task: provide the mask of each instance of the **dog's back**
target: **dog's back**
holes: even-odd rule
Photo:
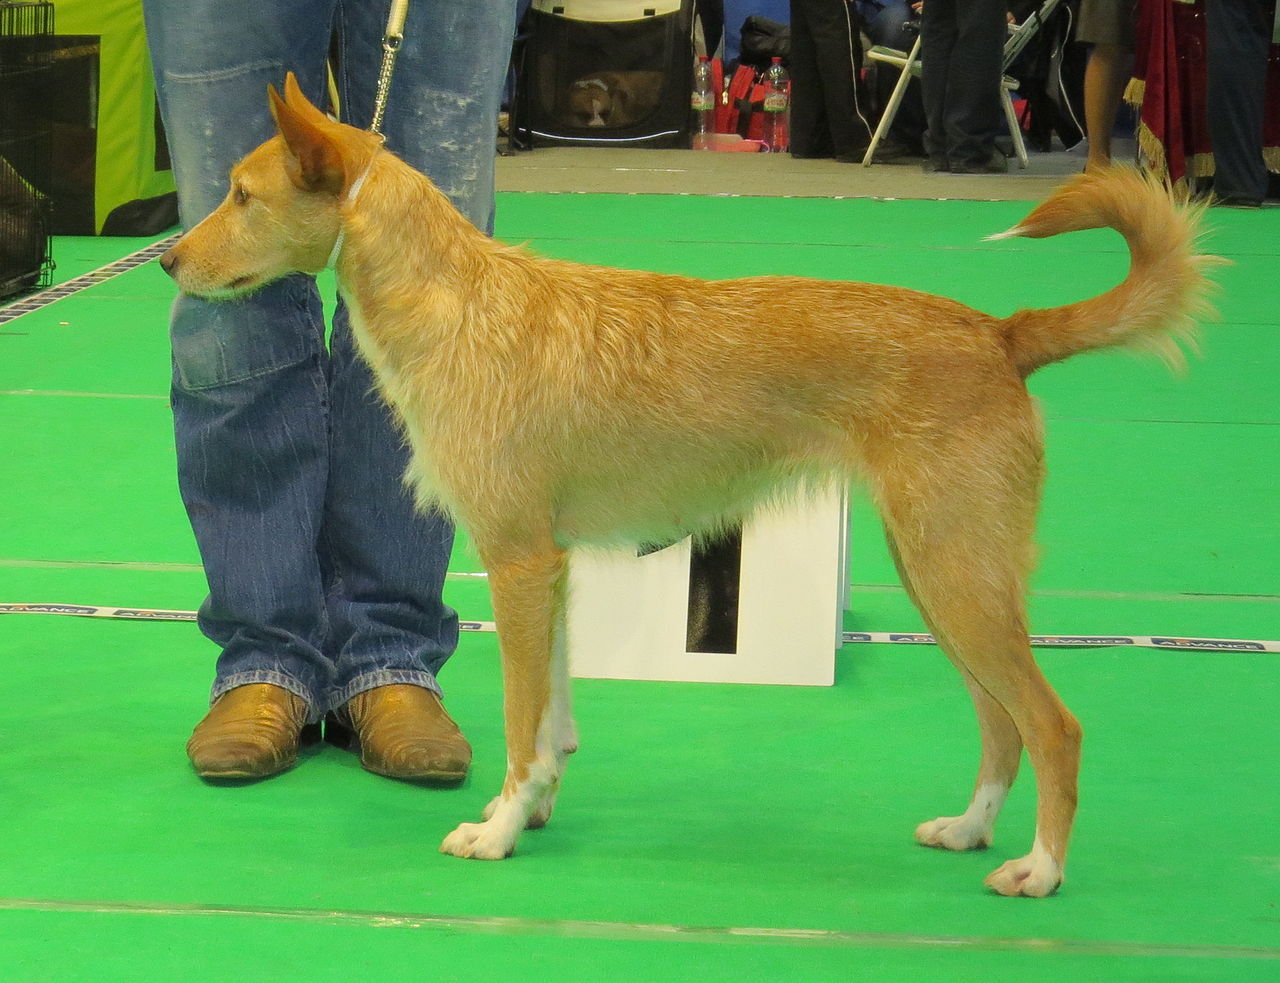
[[[482,283],[473,282],[467,320],[453,333],[422,332],[434,353],[404,388],[415,394],[449,393],[466,433],[467,461],[487,457],[519,474],[537,476],[532,493],[554,498],[562,542],[642,542],[734,524],[763,498],[801,486],[847,480],[866,471],[868,456],[905,436],[917,440],[963,428],[978,408],[996,403],[1033,420],[1021,379],[1041,365],[1096,346],[1156,343],[1168,355],[1171,333],[1186,333],[1204,292],[1203,259],[1193,255],[1196,213],[1174,207],[1163,189],[1134,172],[1121,170],[1102,177],[1084,176],[1057,194],[1008,234],[1034,236],[1105,225],[1118,227],[1134,251],[1134,269],[1124,283],[1100,297],[1061,308],[1022,311],[1000,320],[950,299],[896,287],[791,277],[764,277],[717,282],[544,259],[476,238]],[[441,365],[466,365],[469,379],[435,377]],[[454,455],[442,450],[427,455],[447,470]],[[443,483],[471,485],[473,478],[460,470]]]
[[[939,400],[966,403],[996,385],[1021,388],[1005,353],[996,319],[948,299],[894,287],[773,276],[711,283],[684,277],[533,260],[508,287],[529,301],[509,328],[526,357],[503,360],[502,385],[476,413],[494,422],[480,432],[501,432],[502,454],[528,452],[528,468],[553,472],[557,510],[565,540],[597,542],[648,541],[732,525],[768,496],[807,485],[846,481],[861,467],[863,443],[886,430],[935,426],[940,413],[953,418],[964,408],[942,409]]]

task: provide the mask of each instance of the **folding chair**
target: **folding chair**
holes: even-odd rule
[[[1011,138],[1021,167],[1028,166],[1027,150],[1010,94],[1020,86],[1019,81],[1006,73],[1014,61],[1053,13],[1062,0],[1044,0],[1040,7],[1034,11],[1020,24],[1011,26],[1009,36],[1003,48],[1000,96]],[[876,150],[893,123],[910,79],[921,75],[921,39],[918,34],[910,52],[879,46],[872,47],[867,53],[868,59],[900,68],[900,75],[865,154],[862,164],[870,167]]]

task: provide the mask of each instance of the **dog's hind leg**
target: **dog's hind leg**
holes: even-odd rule
[[[550,814],[566,756],[575,741],[571,722],[562,718],[569,713],[567,669],[562,649],[555,641],[563,620],[567,566],[565,553],[550,545],[513,556],[497,555],[479,546],[486,566],[499,633],[504,685],[504,711],[508,760],[507,774],[501,795],[488,805],[483,822],[462,824],[442,842],[441,851],[455,856],[483,859],[501,859],[511,854],[522,829],[543,824]]]
[[[981,745],[981,758],[975,787],[968,809],[960,816],[938,818],[920,824],[915,833],[916,840],[923,845],[956,851],[984,849],[990,846],[999,812],[1018,772],[1023,744],[1015,724],[1004,708],[981,687],[962,662],[952,658],[972,697],[978,720]],[[910,573],[903,564],[892,532],[886,527],[887,542],[903,585],[935,637],[939,630],[912,584]]]
[[[986,744],[975,800],[953,836],[958,844],[980,844],[986,814],[996,811],[1014,774],[1016,745],[1009,722],[1027,748],[1038,784],[1036,839],[1032,852],[997,869],[985,882],[999,894],[1045,896],[1060,885],[1076,806],[1081,729],[1075,718],[1063,705],[1034,662],[1027,633],[1024,596],[1031,555],[1031,536],[1039,483],[1039,454],[1025,431],[998,420],[973,421],[950,446],[913,447],[908,454],[895,455],[900,465],[879,473],[879,498],[913,591],[943,649],[970,679]],[[945,838],[952,823],[945,820],[923,826],[924,835]]]

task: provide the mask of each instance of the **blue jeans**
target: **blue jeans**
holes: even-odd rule
[[[210,591],[198,615],[201,630],[221,648],[211,698],[242,684],[266,682],[286,688],[306,701],[310,722],[375,686],[404,682],[440,691],[435,675],[457,645],[457,616],[440,598],[454,531],[442,516],[417,514],[401,480],[408,458],[399,430],[374,392],[370,371],[355,351],[345,308],[339,302],[326,346],[324,312],[313,277],[294,275],[240,300],[214,303],[180,295],[172,312],[172,397],[180,489],[201,553]],[[344,121],[364,127],[371,118],[387,6],[352,0],[144,0],[147,31],[184,225],[196,224],[224,199],[231,164],[274,133],[265,90],[293,70],[308,97],[320,104],[331,37],[340,45],[339,87]],[[419,0],[411,4],[383,128],[388,148],[430,176],[478,227],[492,232],[496,120],[514,27],[515,1]]]

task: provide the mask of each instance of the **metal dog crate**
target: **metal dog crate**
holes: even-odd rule
[[[688,147],[695,23],[694,0],[534,0],[525,18],[516,63],[516,88],[512,108],[513,144],[526,149],[536,145],[617,146],[671,148]]]
[[[50,123],[40,112],[42,91],[52,67],[54,8],[51,2],[0,2],[0,299],[48,285],[53,265],[51,251],[51,204],[49,193],[52,171],[52,133]]]

